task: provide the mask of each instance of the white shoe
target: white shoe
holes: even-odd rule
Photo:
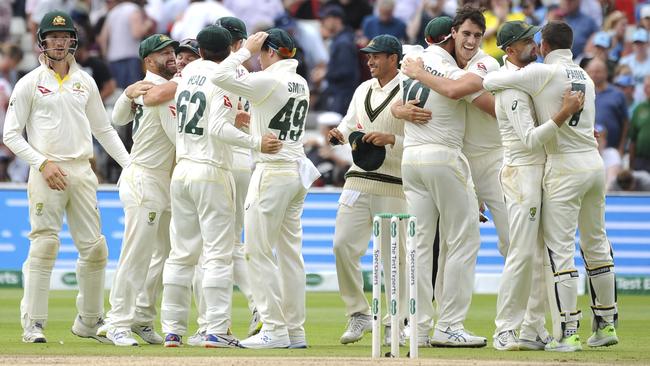
[[[519,345],[518,338],[514,330],[501,331],[498,335],[493,337],[493,346],[496,350],[503,351],[514,351],[519,350]]]
[[[290,344],[288,348],[293,349],[304,349],[308,347],[304,330],[302,329],[295,329],[293,330],[289,330],[288,333],[290,341]]]
[[[240,341],[240,345],[244,348],[260,349],[277,348],[288,348],[291,344],[287,329],[269,330],[262,329],[259,333],[244,340]]]
[[[37,321],[33,321],[28,327],[24,329],[22,340],[25,343],[45,343],[47,342],[43,332],[43,327],[42,323]]]
[[[239,340],[230,334],[206,334],[202,342],[202,346],[208,348],[241,348]]]
[[[158,334],[154,329],[153,324],[149,324],[147,325],[134,325],[131,327],[131,331],[136,334],[146,342],[150,344],[162,344],[164,340],[161,335]]]
[[[75,335],[82,338],[91,338],[96,340],[102,343],[110,344],[114,343],[104,336],[97,335],[98,330],[105,324],[102,318],[98,318],[95,324],[91,326],[87,325],[81,318],[82,317],[78,315],[75,320],[71,329],[71,332]]]
[[[383,346],[391,346],[391,327],[389,326],[385,326],[384,329],[384,333]],[[399,345],[402,347],[406,346],[406,338],[405,334],[403,330],[400,330],[399,335]]]
[[[188,345],[196,347],[203,347],[203,342],[205,338],[206,334],[206,330],[198,330],[195,334],[189,337],[188,336],[187,343]]]
[[[106,337],[108,332],[111,328],[110,324],[106,322],[103,323],[97,330],[96,334],[97,336]]]
[[[111,328],[113,329],[108,330],[106,334],[107,338],[112,341],[114,345],[119,346],[137,346],[140,344],[133,337],[131,330],[120,330],[115,328]]]
[[[431,344],[431,340],[427,333],[424,335],[418,335],[417,341],[418,343],[418,348],[428,348],[432,347]]]
[[[253,311],[251,320],[249,324],[247,336],[250,337],[256,334],[261,330],[262,326],[261,318],[259,313],[256,308]]]
[[[537,335],[535,340],[526,339],[522,338],[519,338],[519,349],[526,351],[535,351],[544,350],[546,345],[552,342],[554,338],[550,334],[546,333],[544,337]]]
[[[449,328],[442,330],[436,327],[433,334],[431,341],[432,346],[437,347],[463,347],[474,348],[485,347],[487,343],[486,337],[475,336],[468,332],[463,328],[456,330],[452,330]]]
[[[362,339],[364,335],[372,330],[372,320],[371,316],[359,313],[354,313],[350,318],[348,322],[346,330],[340,338],[340,344],[347,344],[356,342]]]

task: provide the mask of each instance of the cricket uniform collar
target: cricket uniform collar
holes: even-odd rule
[[[268,71],[273,72],[273,71],[296,72],[298,65],[298,61],[294,59],[284,59],[276,62],[265,69],[264,71]]]
[[[549,53],[544,59],[544,64],[567,63],[573,63],[573,55],[570,49],[558,49]]]

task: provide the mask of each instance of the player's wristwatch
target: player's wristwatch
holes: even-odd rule
[[[45,159],[41,165],[40,165],[38,170],[40,171],[38,172],[42,172],[49,161],[49,159]]]

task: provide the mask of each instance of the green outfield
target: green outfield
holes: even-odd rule
[[[149,345],[138,347],[121,348],[100,344],[95,341],[77,338],[69,332],[75,315],[75,291],[53,291],[50,296],[48,325],[46,331],[48,344],[25,344],[21,342],[21,329],[19,323],[19,302],[22,294],[22,290],[0,290],[0,328],[2,332],[2,343],[0,355],[7,356],[133,356],[150,357],[173,356],[268,357],[340,357],[345,358],[370,356],[370,335],[360,342],[352,345],[340,345],[338,340],[346,324],[342,302],[336,293],[309,293],[307,299],[308,308],[306,326],[309,348],[302,350],[276,350],[206,349],[187,347],[172,349]],[[620,324],[618,332],[621,344],[609,348],[589,349],[585,344],[590,331],[588,300],[586,296],[580,297],[580,305],[585,315],[580,334],[583,341],[584,351],[571,354],[558,354],[542,352],[498,352],[491,348],[491,335],[493,331],[496,297],[492,295],[475,295],[466,324],[467,328],[477,334],[488,337],[488,347],[481,349],[420,349],[420,358],[426,358],[487,361],[508,360],[512,362],[577,362],[610,364],[619,363],[650,364],[650,353],[648,349],[650,322],[650,297],[628,295],[619,297]],[[233,332],[240,337],[244,335],[249,319],[249,314],[240,293],[236,293],[233,308]],[[402,357],[406,354],[408,348],[402,348]],[[192,322],[191,330],[197,326]],[[160,330],[159,323],[155,327]]]

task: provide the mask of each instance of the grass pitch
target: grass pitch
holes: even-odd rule
[[[296,365],[295,358],[304,358],[305,364],[334,364],[325,360],[333,357],[342,359],[337,364],[347,364],[346,359],[364,357],[370,358],[370,333],[362,341],[349,345],[341,345],[338,340],[346,325],[343,304],[337,293],[307,293],[307,320],[306,329],[309,348],[301,350],[204,349],[185,346],[177,349],[166,349],[161,346],[147,345],[136,347],[120,348],[76,337],[69,332],[76,314],[75,303],[76,291],[52,291],[49,304],[49,319],[45,333],[49,343],[43,344],[25,344],[20,341],[22,331],[19,321],[19,304],[23,290],[0,290],[0,325],[2,344],[0,348],[0,363],[20,364],[30,360],[39,363],[59,363],[62,358],[83,357],[76,360],[110,357],[112,364],[121,364],[119,357],[126,362],[128,358],[132,360],[139,357],[150,363],[169,363],[169,357],[243,357],[251,359],[258,357],[286,357],[285,362]],[[465,326],[474,333],[488,337],[488,347],[480,349],[448,349],[436,348],[420,349],[421,363],[427,359],[463,360],[454,364],[481,364],[558,363],[645,364],[650,364],[649,338],[650,320],[648,313],[650,301],[648,297],[629,295],[618,298],[620,316],[618,333],[621,344],[612,347],[592,349],[585,344],[590,334],[590,313],[587,296],[582,296],[579,303],[584,315],[580,333],[584,349],[581,353],[562,354],[543,352],[496,352],[491,346],[495,312],[496,295],[475,295]],[[242,339],[245,335],[250,316],[242,295],[236,291],[233,306],[233,332]],[[258,363],[268,365],[286,363],[276,359]],[[195,322],[191,321],[191,331],[196,330]],[[406,356],[407,348],[402,348],[401,356]],[[226,364],[241,364],[233,360]],[[159,322],[155,327],[160,331]],[[153,357],[160,358],[158,362]],[[191,319],[195,319],[194,312]]]

